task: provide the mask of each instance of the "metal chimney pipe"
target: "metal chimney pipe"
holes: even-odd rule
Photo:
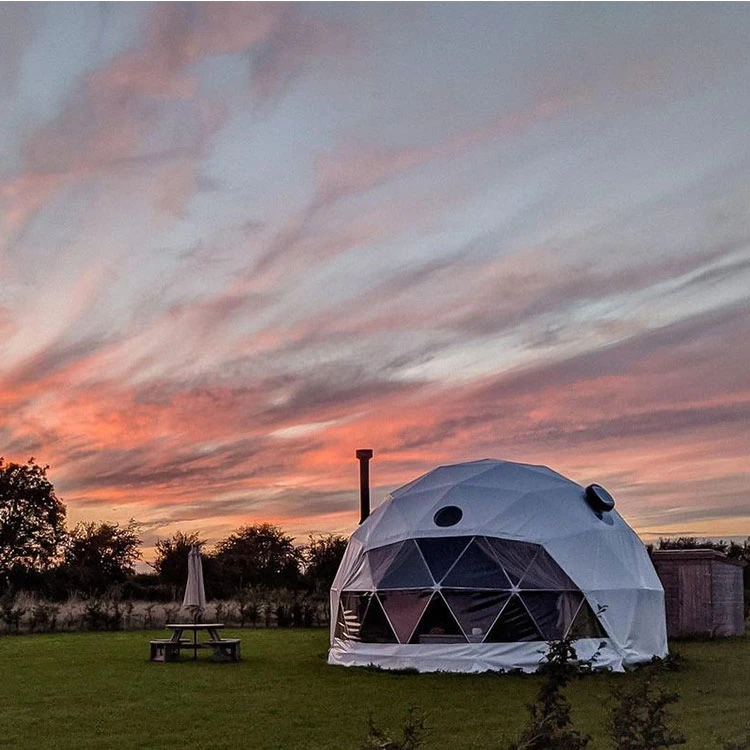
[[[363,523],[370,514],[370,497],[369,474],[369,462],[373,455],[373,449],[356,449],[356,456],[360,463],[359,469],[360,477],[360,519],[359,524]]]

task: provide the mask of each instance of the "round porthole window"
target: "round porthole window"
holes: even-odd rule
[[[456,506],[446,506],[437,511],[434,516],[434,523],[440,527],[448,527],[456,525],[461,521],[463,514],[461,509]]]

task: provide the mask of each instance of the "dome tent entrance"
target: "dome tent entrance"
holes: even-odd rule
[[[582,487],[545,467],[486,460],[440,467],[394,492],[353,534],[331,590],[332,619],[329,663],[348,665],[375,664],[385,668],[460,671],[512,669],[536,670],[546,641],[570,635],[576,639],[578,654],[585,658],[600,650],[597,666],[622,669],[624,665],[667,655],[663,590],[641,541],[611,506],[611,497],[593,497]]]

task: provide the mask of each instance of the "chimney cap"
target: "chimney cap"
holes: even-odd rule
[[[356,449],[356,457],[359,459],[368,459],[372,458],[373,454],[373,449]]]

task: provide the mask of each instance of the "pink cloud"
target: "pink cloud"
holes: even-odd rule
[[[217,532],[243,522],[273,519],[296,531],[346,527],[356,519],[355,447],[375,447],[374,479],[382,492],[440,463],[491,456],[546,463],[582,481],[603,479],[650,530],[673,512],[689,520],[707,495],[706,519],[725,517],[745,468],[750,408],[746,338],[748,311],[737,308],[651,333],[632,320],[603,321],[616,344],[553,362],[538,358],[523,370],[452,383],[404,380],[404,369],[470,340],[497,337],[546,315],[562,315],[579,303],[635,291],[685,275],[713,274],[727,251],[721,246],[624,268],[562,260],[554,247],[529,247],[503,259],[464,251],[402,268],[395,253],[393,273],[352,298],[330,303],[322,289],[313,313],[295,307],[294,275],[363,245],[372,248],[412,230],[427,234],[466,198],[431,186],[403,200],[384,199],[350,215],[351,204],[424,168],[446,164],[492,145],[510,143],[592,104],[593,94],[564,87],[565,95],[541,95],[526,107],[436,139],[396,148],[347,138],[316,160],[314,196],[264,245],[265,235],[243,238],[250,273],[229,274],[224,289],[195,300],[183,289],[176,303],[158,301],[135,310],[130,325],[81,341],[75,337],[76,322],[95,309],[103,285],[95,275],[72,287],[59,324],[43,342],[0,307],[0,334],[26,335],[33,344],[19,357],[7,358],[0,380],[0,407],[11,416],[0,428],[0,440],[22,459],[28,449],[53,466],[52,476],[75,515],[134,514],[157,529],[201,524]],[[4,244],[16,240],[54,194],[76,180],[94,180],[132,168],[148,170],[150,195],[167,228],[200,189],[199,164],[232,104],[201,92],[195,64],[216,54],[242,53],[248,60],[248,101],[265,105],[298,75],[354,48],[351,29],[314,20],[297,7],[249,4],[155,5],[143,43],[86,77],[57,120],[27,136],[25,171],[0,186]],[[377,348],[375,342],[402,335],[409,345]]]

